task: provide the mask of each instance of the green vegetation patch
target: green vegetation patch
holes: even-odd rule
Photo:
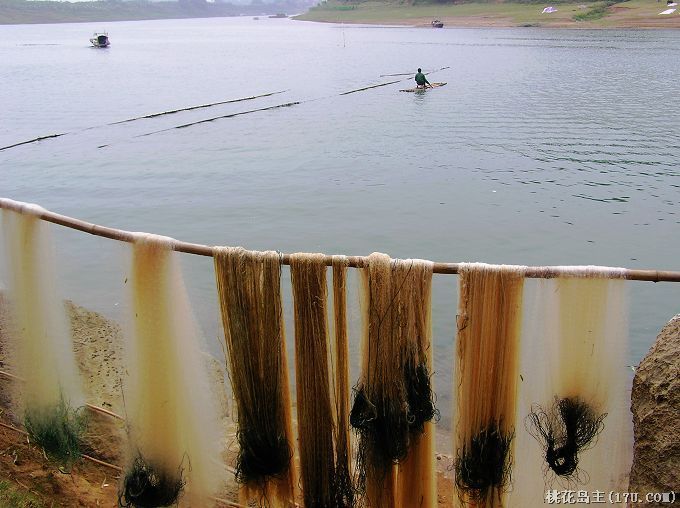
[[[588,21],[600,19],[608,14],[608,8],[614,5],[622,2],[627,0],[606,0],[606,1],[594,4],[588,11],[581,13],[576,14],[572,17],[574,21]]]
[[[642,27],[652,18],[657,23],[658,3],[647,0],[551,0],[550,4],[557,7],[557,11],[549,14],[542,13],[543,7],[547,4],[545,0],[515,0],[496,3],[489,0],[480,1],[456,0],[444,4],[436,0],[389,0],[385,1],[369,0],[322,0],[317,7],[312,8],[306,13],[295,17],[301,20],[341,23],[400,24],[428,27],[433,19],[442,19],[446,27],[465,26],[543,26],[576,27],[587,24],[594,27],[635,26],[638,19]],[[626,16],[624,22],[617,14],[625,4]]]
[[[453,20],[471,17],[508,25],[537,26],[547,23],[573,23],[572,16],[579,12],[579,4],[573,3],[560,4],[559,12],[550,15],[542,14],[543,4],[539,5],[527,2],[504,2],[500,3],[480,2],[461,2],[442,4],[436,2],[411,4],[402,4],[397,0],[389,2],[381,2],[373,0],[347,2],[340,0],[325,0],[296,19],[327,22],[415,24],[426,26],[434,19],[442,19],[446,26],[456,26]]]
[[[0,480],[0,506],[4,507],[21,508],[43,508],[45,506],[41,500],[29,492],[26,492],[15,487],[8,481],[4,480]]]
[[[323,10],[342,11],[351,11],[357,9],[357,4],[331,3],[325,1],[318,4],[317,6],[312,8],[313,9]]]
[[[84,413],[82,407],[74,409],[62,397],[58,403],[52,406],[35,407],[27,408],[25,413],[24,424],[31,440],[43,449],[48,459],[57,463],[69,470],[82,455],[81,448],[82,437],[87,427],[87,417]]]

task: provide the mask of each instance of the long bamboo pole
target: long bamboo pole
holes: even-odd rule
[[[98,225],[43,209],[38,209],[33,205],[28,209],[30,203],[20,202],[5,198],[0,198],[0,208],[22,213],[31,213],[42,220],[87,233],[93,235],[130,243],[135,242],[136,234],[128,231]],[[680,282],[680,272],[648,269],[625,269],[621,278],[629,280],[660,282]],[[570,271],[564,267],[554,266],[535,266],[526,268],[526,278],[553,278],[570,275]],[[175,251],[197,255],[212,257],[213,253],[213,247],[205,245],[179,241],[175,241],[173,247]],[[439,274],[458,274],[460,263],[449,263],[435,262],[433,272]],[[367,258],[363,256],[347,256],[348,266],[356,268],[364,268]],[[290,265],[290,255],[281,253],[281,264]],[[324,257],[326,266],[332,266],[332,256],[328,255]],[[605,275],[613,271],[603,266],[602,271]]]

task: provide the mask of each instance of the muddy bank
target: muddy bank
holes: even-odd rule
[[[432,29],[432,21],[436,19],[444,23],[444,28],[494,28],[527,27],[581,29],[603,29],[624,28],[647,29],[680,29],[680,15],[677,11],[669,15],[659,15],[666,7],[666,2],[651,2],[647,0],[629,0],[608,6],[604,2],[558,3],[553,6],[555,10],[546,14],[542,11],[550,2],[543,4],[505,2],[483,3],[471,2],[452,4],[427,4],[409,5],[386,2],[366,1],[354,4],[332,0],[326,0],[302,15],[296,16],[295,20],[332,23],[406,26]]]
[[[126,457],[126,427],[123,419],[87,408],[83,408],[89,418],[83,453],[105,464],[89,460],[80,460],[70,472],[63,472],[47,461],[39,448],[32,445],[25,435],[9,428],[0,426],[0,478],[9,480],[19,488],[32,493],[43,501],[46,506],[117,506],[119,484]],[[121,327],[99,314],[66,301],[66,308],[70,318],[74,348],[87,403],[123,417],[125,414],[122,386],[125,373],[123,359]],[[212,378],[217,392],[223,394],[220,400],[224,441],[219,446],[224,447],[225,459],[228,463],[234,455],[235,426],[231,418],[223,374],[215,360],[211,364]],[[0,422],[21,430],[21,420],[15,415],[13,402],[20,394],[22,381],[0,374]],[[0,294],[0,371],[13,375],[11,366],[7,363],[10,325],[6,309]],[[236,488],[232,474],[228,473],[219,498],[236,500]],[[224,506],[224,503],[216,502],[215,506]]]

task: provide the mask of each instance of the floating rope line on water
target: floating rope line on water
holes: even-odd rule
[[[0,151],[6,150],[12,148],[19,146],[33,143],[48,139],[55,138],[69,134],[69,132],[64,132],[66,133],[61,133],[43,136],[39,137],[29,140],[2,147],[0,147]]]
[[[43,136],[6,146],[0,148],[1,151],[28,144],[34,143],[40,141],[60,137],[65,135],[78,133],[103,127],[108,126],[121,124],[143,119],[154,118],[160,116],[198,109],[206,108],[214,106],[251,100],[275,95],[283,93],[289,90],[273,92],[249,97],[227,100],[213,103],[189,107],[141,116],[111,123],[95,126],[85,128],[80,130],[60,133]],[[102,147],[110,145],[102,145]]]
[[[200,109],[219,105],[239,102],[276,95],[289,90],[285,90],[244,98],[236,99],[172,110],[142,116],[106,124],[108,126],[127,123],[138,120],[153,118],[185,111]],[[134,137],[142,137],[172,130],[184,128],[221,119],[230,118],[246,114],[303,104],[321,99],[319,98],[314,98],[301,101],[297,101],[263,108],[219,116],[152,132],[136,136]],[[77,131],[55,134],[41,137],[3,147],[0,147],[0,151],[43,140],[98,128],[103,126],[94,126]],[[364,91],[397,83],[406,80],[398,80],[365,87],[340,93],[338,96],[342,96]],[[447,66],[425,74],[436,72],[450,68]],[[110,146],[108,143],[97,147],[102,148]],[[334,97],[334,95],[323,97],[324,99]],[[407,74],[396,74],[393,76],[404,75],[408,75]]]
[[[301,101],[296,101],[267,107],[219,116],[168,128],[140,135],[134,137],[142,137],[173,130],[185,128],[221,119],[231,118],[247,114],[271,110],[303,104],[314,101],[319,99],[308,99]],[[373,85],[341,93],[337,96],[342,96],[375,88],[386,86],[400,82],[401,80],[394,81]],[[329,98],[334,96],[329,96]]]
[[[291,102],[282,104],[251,110],[223,115],[218,116],[172,127],[139,135],[134,137],[143,137],[158,133],[165,132],[177,129],[181,129],[205,123],[211,122],[216,120],[230,118],[252,113],[288,107],[300,104],[302,102]]]
[[[194,106],[145,115],[107,124],[105,125],[115,125],[132,122],[137,120],[155,118],[161,116],[173,114],[180,112],[206,108],[220,105],[252,100],[259,98],[267,97],[283,93],[289,90],[284,90],[282,91],[272,92],[255,96],[243,98],[227,100],[218,102]]]
[[[408,72],[406,73],[385,74],[381,74],[380,77],[386,77],[405,76],[412,76],[415,74],[412,72]],[[449,69],[450,67],[451,66],[447,66],[439,69],[434,70],[423,73],[426,75],[443,70]]]
[[[215,117],[206,119],[161,130],[148,133],[137,137],[141,137],[177,129],[185,128],[196,125],[221,119],[231,118],[242,115],[252,113],[270,110],[302,104],[319,100],[319,98],[314,99],[310,99],[281,104],[273,106]],[[397,83],[405,80],[395,80],[390,82],[373,85],[340,93],[338,96],[342,96],[364,91]],[[435,72],[449,68],[448,66],[431,72]],[[332,95],[324,98],[328,98],[335,97]]]
[[[644,269],[627,269],[598,266],[575,267],[555,266],[534,266],[526,268],[525,277],[529,278],[550,279],[562,276],[569,277],[574,268],[588,269],[593,273],[599,273],[602,278],[619,278],[630,280],[657,282],[680,282],[680,271],[675,271]],[[99,225],[46,210],[41,208],[39,212],[31,212],[29,208],[31,204],[0,197],[0,208],[25,213],[33,213],[42,220],[90,234],[96,236],[107,238],[128,243],[134,243],[135,234],[128,231]],[[172,245],[174,251],[209,257],[213,257],[214,246],[192,243],[175,240]],[[453,263],[433,262],[433,273],[442,274],[458,274],[461,263]],[[347,260],[347,267],[362,268],[366,266],[367,256],[345,256]],[[279,253],[280,264],[290,265],[290,254]],[[326,255],[324,259],[326,266],[332,266],[333,255]]]
[[[394,80],[396,81],[392,81],[369,86],[340,93],[339,96],[349,95],[350,94],[359,92],[371,89],[385,86],[397,83],[403,80]]]

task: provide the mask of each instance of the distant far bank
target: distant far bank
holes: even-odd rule
[[[404,0],[382,1],[324,0],[303,14],[295,16],[296,20],[321,22],[411,26],[432,28],[432,20],[440,20],[446,27],[530,27],[595,29],[600,28],[641,28],[680,29],[680,8],[668,15],[659,14],[667,9],[666,0],[653,0],[549,1],[535,0],[496,2],[479,2],[415,3],[423,0],[411,0],[411,5]],[[225,2],[208,3],[202,0],[157,1],[139,0],[105,0],[82,2],[31,0],[0,0],[0,24],[61,23],[219,17],[274,15],[280,13],[293,13],[306,11],[310,0],[282,0],[270,4],[257,0],[248,5],[236,5]],[[544,8],[553,6],[553,12],[543,13]]]
[[[552,2],[548,0],[540,3],[510,2],[491,3],[481,2],[459,3],[434,3],[410,5],[401,3],[372,1],[362,2],[349,2],[334,0],[327,0],[294,19],[320,22],[420,26],[432,29],[432,21],[436,19],[444,22],[444,27],[519,27],[578,28],[588,29],[607,28],[641,28],[680,29],[680,9],[669,15],[658,14],[667,9],[666,0],[630,0],[618,2],[611,0],[600,1]],[[555,12],[543,13],[544,8],[554,6]]]
[[[295,0],[285,0],[270,4],[255,1],[249,5],[235,5],[228,3],[208,3],[202,0],[188,0],[151,2],[144,0],[110,0],[79,2],[30,0],[0,0],[0,25],[17,24],[90,22],[111,21],[127,21],[165,19],[272,15],[279,13],[297,13],[306,10],[304,4]]]

